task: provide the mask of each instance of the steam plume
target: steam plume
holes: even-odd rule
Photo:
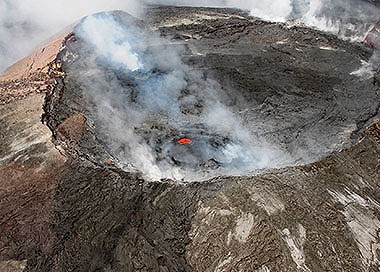
[[[284,22],[290,20],[316,28],[320,30],[330,32],[346,39],[357,40],[362,40],[366,32],[372,24],[378,20],[380,15],[380,8],[369,1],[361,0],[276,0],[272,1],[266,0],[262,1],[252,0],[213,0],[209,1],[193,0],[184,0],[180,1],[168,0],[162,0],[158,1],[152,0],[146,0],[145,2],[151,4],[157,4],[157,3],[169,5],[194,6],[226,7],[239,8],[249,11],[251,15],[270,21],[277,22]]]
[[[108,13],[101,13],[86,18],[75,31],[82,45],[81,60],[69,69],[69,76],[80,85],[91,104],[89,110],[96,121],[97,131],[112,152],[124,167],[130,164],[142,171],[146,176],[153,179],[168,178],[191,180],[217,174],[236,174],[255,169],[280,166],[289,161],[289,157],[262,139],[258,139],[243,126],[239,116],[235,114],[233,109],[226,106],[223,101],[223,92],[219,84],[198,71],[184,64],[180,56],[187,53],[186,48],[175,45],[133,24],[132,19],[125,19],[125,14],[116,16]],[[178,147],[173,144],[173,130],[179,135],[184,131],[194,134],[199,139],[195,141],[194,150],[181,152],[181,160],[183,156],[190,168],[174,165],[166,159]],[[191,168],[203,160],[207,161],[212,158],[223,164],[222,168],[215,170],[199,171]],[[217,148],[209,144],[208,140],[204,141],[205,133],[211,137],[229,139]],[[204,109],[195,113],[183,111],[184,107],[194,108],[200,99]],[[128,55],[120,54],[119,49],[124,48]]]
[[[0,72],[21,58],[27,55],[50,37],[81,18],[91,13],[99,11],[120,9],[128,12],[137,16],[140,12],[140,5],[138,0],[109,0],[105,1],[101,0],[82,1],[68,0],[56,0],[52,1],[46,0],[0,0]]]

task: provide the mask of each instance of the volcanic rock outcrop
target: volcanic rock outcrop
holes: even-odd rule
[[[371,271],[379,271],[380,261],[380,160],[379,85],[370,77],[359,73],[362,63],[371,57],[373,49],[362,44],[343,41],[334,36],[304,27],[264,22],[238,10],[226,9],[156,7],[149,9],[145,21],[140,21],[123,12],[101,13],[83,20],[68,34],[7,70],[0,78],[0,138],[0,223],[0,268],[4,271]],[[108,50],[110,45],[124,49],[117,59]],[[87,34],[105,29],[103,36]],[[111,32],[104,23],[111,24]]]

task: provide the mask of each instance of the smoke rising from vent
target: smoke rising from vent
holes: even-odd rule
[[[96,130],[109,149],[123,167],[133,166],[152,179],[168,178],[189,180],[209,177],[215,175],[240,174],[251,170],[282,166],[290,162],[290,157],[263,139],[259,139],[245,127],[239,115],[226,105],[222,88],[218,83],[201,72],[183,63],[180,57],[189,53],[187,47],[170,43],[137,25],[133,19],[102,13],[85,18],[75,31],[81,45],[81,58],[70,67],[68,75],[81,87],[90,104],[88,108],[89,113],[95,121]],[[180,145],[177,140],[187,136],[192,141],[185,145]],[[119,53],[123,46],[128,56]]]
[[[305,25],[314,27],[320,30],[330,32],[337,35],[341,38],[356,41],[362,41],[371,25],[375,23],[379,19],[380,13],[380,9],[365,1],[349,0],[308,0],[308,9],[302,8],[307,13],[299,14],[293,13],[290,18],[294,17],[304,23]],[[302,7],[302,1],[294,1],[293,3],[299,2],[298,6]]]
[[[160,4],[190,6],[230,7],[243,9],[249,11],[251,15],[270,21],[277,22],[285,22],[290,20],[296,23],[301,23],[315,28],[324,31],[330,32],[337,35],[342,38],[361,41],[369,27],[379,19],[380,13],[380,8],[367,1],[361,0],[277,0],[273,1],[241,0],[221,0],[207,1],[207,5],[205,1],[195,0],[185,0],[181,1],[165,0],[158,1],[152,0],[148,0],[145,2],[152,4],[159,2]]]

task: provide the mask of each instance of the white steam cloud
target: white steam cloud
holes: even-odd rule
[[[83,90],[90,104],[88,109],[95,120],[96,129],[100,136],[122,167],[134,166],[151,179],[171,178],[178,180],[189,180],[206,178],[216,175],[242,174],[255,169],[283,166],[290,161],[290,157],[264,140],[256,137],[245,127],[239,115],[231,108],[227,107],[223,100],[224,95],[221,87],[217,82],[206,77],[202,72],[184,64],[180,56],[187,53],[186,48],[169,42],[130,23],[124,14],[114,15],[107,13],[101,13],[86,18],[76,30],[76,34],[81,44],[81,58],[69,68],[68,74]],[[177,138],[190,136],[194,141],[191,146],[182,146],[177,143]],[[124,46],[129,56],[121,55],[118,50]],[[193,112],[200,103],[203,110]],[[128,60],[123,61],[120,57]]]
[[[118,63],[123,66],[128,70],[134,71],[142,67],[139,63],[138,56],[132,52],[132,49],[125,32],[119,25],[114,22],[112,26],[105,24],[97,18],[93,16],[89,16],[85,21],[82,26],[83,29],[82,36],[85,39],[92,45],[96,46],[96,50],[99,56],[106,58],[110,58],[110,61]],[[92,30],[96,29],[96,33]]]
[[[292,5],[291,0],[275,0],[271,1],[254,1],[252,4],[251,11],[251,15],[261,18],[265,20],[273,21],[278,22],[285,22],[287,18],[291,13],[293,8],[292,9]]]
[[[0,72],[20,59],[27,55],[53,35],[87,15],[95,12],[119,9],[124,10],[134,15],[139,15],[141,11],[139,1],[135,0],[90,0],[77,1],[75,0],[56,0],[52,1],[46,0],[0,0]]]
[[[251,15],[266,20],[276,22],[285,22],[290,20],[296,23],[302,24],[335,34],[342,38],[359,41],[363,39],[371,24],[375,23],[380,18],[380,9],[370,2],[363,0],[268,0],[212,0],[208,1],[196,0],[184,0],[180,1],[170,0],[146,0],[145,2],[151,4],[159,3],[168,5],[193,6],[225,7],[238,8],[249,11]]]

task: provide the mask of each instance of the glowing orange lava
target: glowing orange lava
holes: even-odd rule
[[[183,138],[182,138],[177,141],[177,143],[181,144],[182,145],[188,145],[192,144],[193,141],[189,138],[185,138],[187,137]]]

